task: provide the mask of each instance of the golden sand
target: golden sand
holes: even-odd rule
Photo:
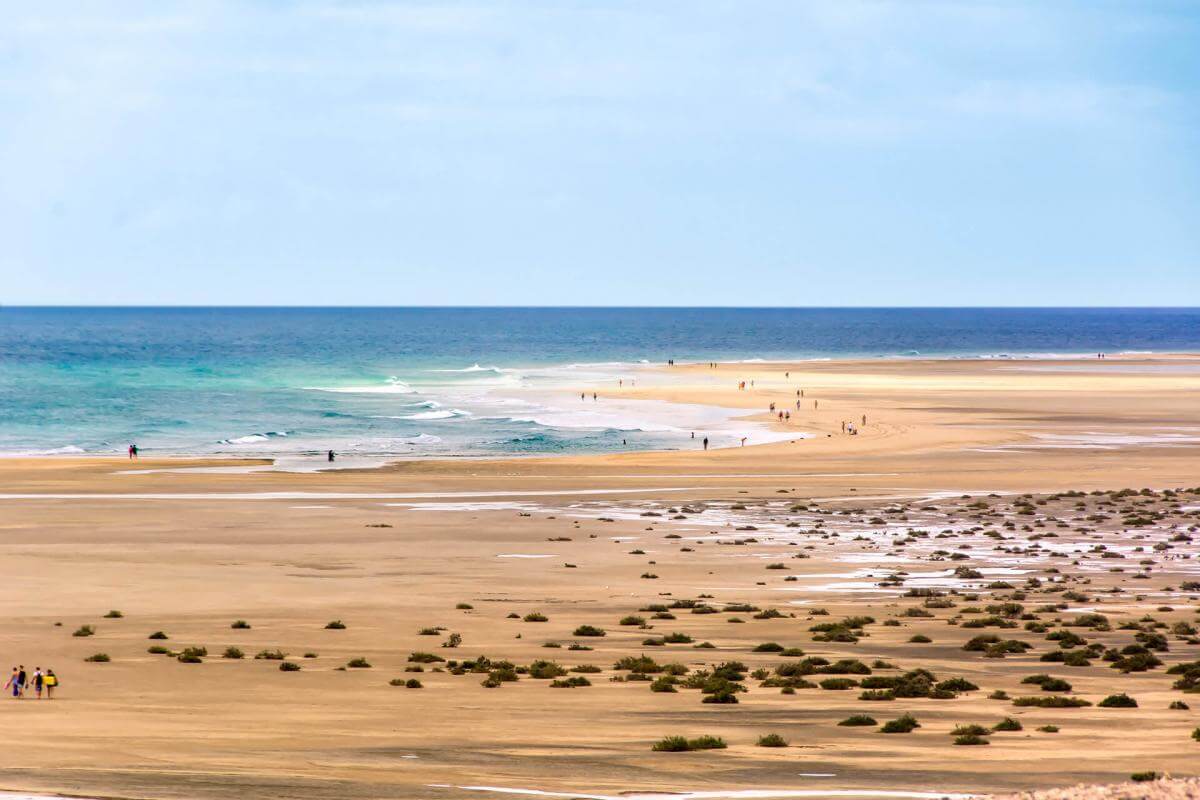
[[[1057,498],[1025,515],[1010,493],[1199,485],[1200,377],[1188,359],[1112,360],[1105,363],[936,361],[677,366],[655,381],[600,394],[729,405],[763,417],[771,401],[793,413],[788,429],[814,436],[759,447],[583,457],[404,462],[380,470],[304,474],[188,472],[187,467],[232,464],[199,460],[17,459],[0,462],[0,494],[48,496],[0,500],[2,647],[13,663],[53,668],[63,681],[54,701],[4,701],[11,744],[0,758],[3,787],[108,797],[484,798],[503,795],[461,786],[540,790],[570,797],[652,791],[875,789],[990,793],[1123,779],[1142,769],[1189,775],[1197,761],[1196,712],[1167,709],[1180,694],[1165,666],[1199,658],[1200,648],[1173,634],[1162,667],[1123,675],[1100,659],[1077,669],[1038,660],[1057,645],[1023,628],[967,630],[968,607],[995,603],[1033,577],[1063,580],[1112,621],[1111,632],[1078,631],[1106,648],[1134,641],[1119,625],[1150,614],[1169,626],[1195,621],[1194,599],[1176,591],[1194,568],[1188,541],[1155,552],[1149,545],[1187,532],[1200,497],[1152,495],[1137,512],[1164,515],[1138,533],[1127,531],[1118,507],[1135,500]],[[618,658],[643,653],[696,670],[732,659],[771,671],[790,658],[753,649],[768,641],[830,660],[888,661],[881,677],[921,668],[982,687],[952,699],[859,700],[859,690],[801,688],[789,696],[748,676],[737,704],[702,704],[700,691],[655,692],[613,667]],[[1038,543],[1145,544],[1113,573],[1099,551],[1033,563],[1004,590],[962,586],[954,607],[906,617],[924,601],[872,590],[880,576],[848,577],[858,569],[925,571],[980,566],[995,546],[1030,546],[1020,526],[1035,521],[1057,536]],[[1005,539],[949,537],[945,548],[970,543],[967,559],[929,565],[928,540],[902,545],[809,535],[802,541],[735,528],[793,519],[806,531],[814,518],[788,509],[816,500],[833,530],[853,518],[863,530],[910,522],[932,533],[956,521],[993,527]],[[531,677],[485,689],[486,672],[455,675],[440,661],[407,673],[414,650],[461,661],[486,656],[524,667],[539,659],[599,667],[588,687],[558,689]],[[988,693],[1040,694],[1020,679],[1043,671],[1070,680],[1073,695],[1094,703],[1117,691],[1136,696],[1139,708],[1019,708]],[[681,599],[779,609],[781,618],[755,619],[753,613],[678,614],[664,621],[638,609]],[[858,642],[814,642],[813,624],[858,615],[877,618]],[[991,734],[989,746],[955,747],[949,732],[958,724],[992,725],[1009,716],[1023,721],[1021,732]],[[900,736],[836,725],[850,714],[868,713],[882,721],[912,712],[923,727]],[[1031,653],[990,659],[961,645],[980,632],[1027,640]],[[689,753],[652,752],[653,742],[673,734],[721,736],[727,749]],[[209,655],[194,665],[146,651],[204,645]],[[302,669],[292,673],[254,654],[278,648]],[[649,647],[643,641],[678,631],[693,642]],[[1030,589],[1026,610],[1062,598]],[[786,738],[786,749],[754,746],[768,732]],[[921,556],[908,563],[887,555],[906,546]],[[575,635],[580,624],[604,628],[603,638]],[[630,614],[646,618],[647,629],[618,624]],[[394,678],[420,680],[420,690],[390,686]],[[1107,511],[1104,521],[1053,522]],[[1037,613],[1043,623],[1083,612]],[[415,508],[407,503],[501,504]],[[672,511],[706,503],[679,522]],[[227,647],[241,648],[244,660],[221,658]],[[463,636],[458,648],[441,647],[452,632]],[[842,421],[855,421],[859,435],[842,434]],[[341,668],[359,657],[371,668]]]

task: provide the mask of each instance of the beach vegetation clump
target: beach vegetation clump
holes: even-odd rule
[[[81,626],[72,633],[72,636],[77,637],[89,637],[95,635],[95,630],[93,626],[85,624]]]
[[[691,643],[695,640],[691,636],[684,633],[676,632],[672,632],[662,637],[662,641],[668,644],[687,643]]]
[[[588,679],[582,676],[573,676],[563,679],[558,679],[551,681],[550,688],[574,688],[590,686],[592,685]]]
[[[847,678],[829,678],[819,682],[820,689],[829,690],[847,690],[858,686],[858,681]]]
[[[1023,726],[1021,722],[1011,717],[1007,717],[992,727],[992,730],[996,732],[1013,732],[1023,730]]]
[[[243,630],[252,628],[251,626],[247,621],[242,619],[238,619],[231,623],[230,627],[233,629]]]
[[[455,632],[450,634],[447,639],[440,645],[444,648],[453,649],[458,647],[461,645],[463,638],[461,634]]]
[[[302,670],[299,664],[285,660],[280,663],[279,670],[285,672],[293,672]]]
[[[257,653],[254,658],[257,660],[272,660],[281,661],[285,659],[287,654],[278,649],[273,650],[263,650]]]
[[[916,718],[910,714],[906,714],[887,722],[881,727],[880,731],[885,734],[904,733],[910,733],[917,728],[921,727]]]
[[[1098,706],[1102,708],[1135,708],[1139,706],[1135,699],[1124,693],[1109,695],[1099,702]]]
[[[162,631],[156,631],[149,635],[148,638],[150,640],[167,640],[169,637]]]
[[[1028,684],[1037,685],[1045,691],[1052,692],[1070,692],[1073,686],[1065,680],[1042,673],[1023,678],[1021,684]]]
[[[781,652],[785,649],[784,646],[775,642],[765,642],[757,645],[753,648],[752,652],[763,653],[776,653]]]
[[[527,671],[530,677],[536,679],[551,679],[566,676],[568,671],[553,661],[541,660],[537,660],[530,664]]]
[[[1081,698],[1056,695],[1049,696],[1025,696],[1013,698],[1013,705],[1020,707],[1067,708],[1087,707],[1093,704]]]
[[[408,657],[408,661],[416,663],[431,663],[444,662],[445,659],[435,654],[421,651],[412,651]]]
[[[580,674],[593,674],[602,672],[601,668],[597,666],[589,664],[583,664],[570,668],[569,672]]]
[[[971,746],[990,745],[989,739],[977,734],[966,734],[954,737],[953,744],[959,746]]]
[[[239,648],[232,646],[225,648],[222,656],[227,659],[244,659],[244,652]]]
[[[159,645],[153,645],[147,649],[147,653],[155,655],[167,655],[171,653],[169,648]]]
[[[1036,729],[1040,732],[1047,733],[1058,733],[1060,729],[1058,726],[1051,724],[1047,724]]]
[[[644,626],[646,622],[645,618],[637,615],[629,615],[620,619],[619,624],[623,626]]]
[[[980,736],[984,736],[989,735],[991,731],[987,728],[981,725],[975,724],[969,724],[965,725],[958,725],[951,731],[950,735],[955,736],[965,736],[969,735]]]
[[[625,656],[617,660],[614,664],[613,669],[618,670],[627,670],[637,673],[657,673],[663,671],[663,666],[648,656],[642,655],[637,656]]]
[[[855,714],[837,723],[840,726],[850,727],[869,726],[879,725],[876,719],[868,715],[860,714]]]
[[[540,612],[535,611],[528,613],[523,617],[523,621],[528,622],[547,622],[549,618]]]
[[[908,639],[908,643],[919,643],[923,644],[932,642],[931,638],[925,635],[921,634],[915,634]]]
[[[85,662],[94,663],[107,663],[111,661],[110,656],[106,653],[100,652],[102,653],[96,653],[85,658]]]
[[[347,667],[355,669],[362,669],[371,668],[372,665],[369,662],[365,657],[356,657],[347,662]]]
[[[333,620],[328,623],[324,626],[326,630],[342,630],[346,629],[346,625],[340,620]]]
[[[788,742],[781,736],[774,733],[759,736],[756,745],[760,747],[781,748],[788,746]]]
[[[460,602],[455,605],[455,610],[473,610],[473,605],[465,602]]]
[[[1130,779],[1134,782],[1146,782],[1158,780],[1162,777],[1160,774],[1154,771],[1144,771],[1140,772],[1131,773]]]
[[[702,750],[723,749],[727,747],[726,743],[720,737],[706,735],[688,740],[685,736],[667,736],[652,745],[652,750],[656,752],[682,752]]]
[[[604,629],[590,625],[579,625],[574,631],[572,635],[583,637],[601,637],[606,636],[606,632]]]
[[[104,618],[109,619],[120,619],[124,617],[124,615],[121,611],[113,609],[107,612],[104,616]]]
[[[661,675],[650,683],[650,691],[657,693],[677,693],[676,685],[679,681],[676,677],[668,675]]]

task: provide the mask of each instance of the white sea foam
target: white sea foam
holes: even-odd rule
[[[337,393],[358,394],[410,394],[416,391],[406,383],[393,376],[383,383],[363,386],[336,386],[332,387],[316,386],[302,387],[307,390]]]
[[[396,419],[419,420],[436,420],[470,416],[469,412],[459,409],[440,409],[438,410],[432,410],[394,417]]]
[[[12,458],[21,457],[56,456],[57,455],[74,455],[85,454],[87,451],[83,448],[73,445],[69,445],[60,447],[38,450],[13,451],[7,452],[0,452],[0,457],[8,457]]]
[[[284,431],[270,431],[268,432],[251,434],[242,436],[219,440],[218,444],[231,445],[247,445],[264,443],[280,437],[287,437],[288,433]]]

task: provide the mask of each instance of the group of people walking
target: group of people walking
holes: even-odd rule
[[[4,687],[6,691],[11,691],[11,696],[15,699],[20,699],[24,697],[27,690],[32,690],[37,699],[41,699],[44,691],[46,699],[53,699],[54,690],[60,683],[52,668],[43,671],[41,667],[35,667],[32,676],[28,674],[24,665],[13,667],[12,674]]]

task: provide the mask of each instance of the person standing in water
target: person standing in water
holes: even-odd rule
[[[707,451],[709,445],[709,441],[707,436],[703,438],[703,451]]]
[[[328,462],[335,462],[335,452],[331,449],[327,452],[327,458]]]

